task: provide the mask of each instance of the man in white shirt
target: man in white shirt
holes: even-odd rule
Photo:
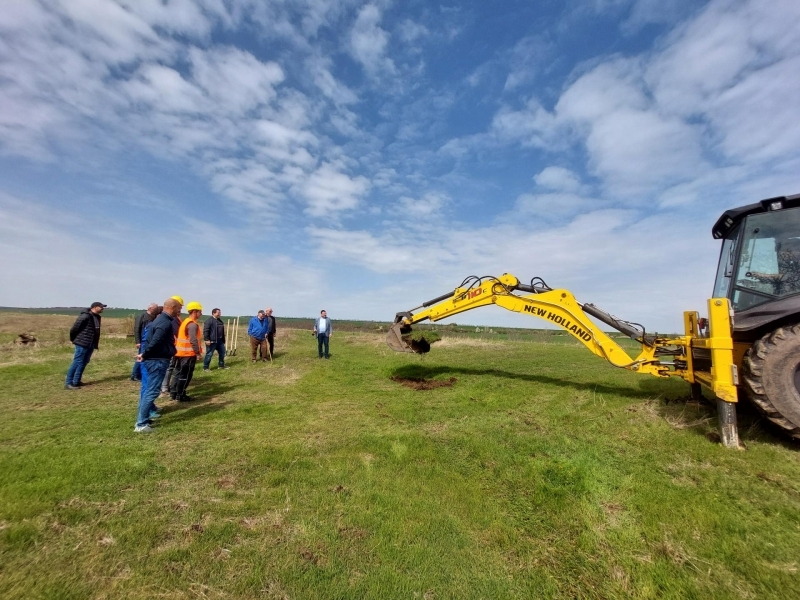
[[[315,322],[313,333],[316,335],[318,343],[318,348],[319,358],[329,359],[329,340],[332,334],[331,320],[327,318],[327,314],[325,310],[322,310],[319,317]],[[323,352],[323,346],[324,348],[324,355]]]

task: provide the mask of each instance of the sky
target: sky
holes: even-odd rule
[[[277,316],[312,317],[324,308],[333,319],[385,320],[455,288],[467,276],[514,274],[525,283],[534,277],[654,331],[680,331],[683,310],[706,311],[720,248],[710,229],[723,210],[800,190],[800,3],[795,0],[613,0],[533,1],[189,0],[3,0],[0,25],[0,306],[85,306],[96,300],[118,307],[143,307],[176,294],[230,314],[249,314],[270,305]],[[540,328],[545,323],[493,307],[464,313],[449,322]]]

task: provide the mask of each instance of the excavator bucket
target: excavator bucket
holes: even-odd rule
[[[431,344],[439,339],[438,335],[429,333],[428,334],[412,335],[412,328],[400,322],[393,324],[388,333],[386,340],[389,347],[398,352],[408,352],[422,354],[430,352]]]
[[[399,352],[416,352],[407,341],[403,339],[403,335],[411,332],[411,327],[403,324],[401,321],[393,325],[388,331],[386,339],[387,345],[393,350]]]

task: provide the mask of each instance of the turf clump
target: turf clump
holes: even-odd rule
[[[415,331],[402,335],[403,341],[411,347],[414,352],[421,353],[425,353],[429,352],[432,344],[440,340],[441,337],[438,333],[429,331]]]

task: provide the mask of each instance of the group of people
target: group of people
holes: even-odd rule
[[[185,306],[189,316],[181,320],[180,315],[184,305],[182,296],[171,296],[160,306],[151,302],[146,311],[137,316],[134,323],[134,336],[137,353],[130,379],[142,382],[134,432],[150,432],[154,423],[161,415],[155,403],[159,396],[168,396],[179,403],[193,400],[186,392],[192,379],[197,360],[204,355],[203,370],[209,371],[214,351],[218,356],[218,369],[226,369],[226,332],[219,308],[214,308],[201,329],[199,321],[204,307],[198,302],[190,302]],[[94,351],[99,348],[101,314],[107,305],[95,301],[89,308],[82,311],[70,330],[70,340],[75,346],[75,353],[66,378],[65,389],[79,389],[82,385],[82,375]],[[249,322],[247,333],[250,339],[251,362],[267,361],[273,357],[276,321],[271,308],[259,311]],[[332,325],[323,309],[314,324],[313,333],[317,337],[319,358],[329,358],[329,340],[332,334]]]

